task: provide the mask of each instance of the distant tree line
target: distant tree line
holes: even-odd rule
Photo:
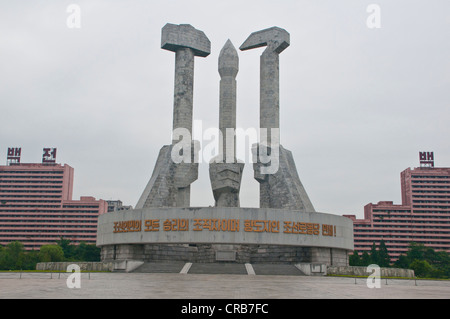
[[[5,246],[0,246],[0,270],[36,270],[36,263],[43,262],[89,261],[92,262],[100,261],[100,249],[93,244],[87,244],[82,242],[78,245],[72,244],[70,240],[62,238],[54,244],[45,245],[41,246],[39,251],[35,250],[27,251],[22,243],[18,241],[12,242]]]
[[[392,264],[384,241],[382,239],[378,246],[374,242],[370,252],[365,251],[360,255],[356,249],[349,258],[349,266],[367,266],[371,264],[376,264],[381,267],[391,267],[408,269],[412,269],[417,277],[428,278],[439,278],[446,279],[450,278],[450,254],[445,251],[436,251],[432,248],[424,246],[423,244],[412,242],[410,244],[406,255],[400,255],[397,261]]]

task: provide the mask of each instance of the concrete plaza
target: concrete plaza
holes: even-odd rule
[[[81,273],[81,288],[68,288],[66,281],[70,273],[34,273],[0,272],[0,299],[75,299],[79,298],[88,299],[126,299],[130,298],[163,299],[321,299],[408,299],[412,298],[421,299],[450,299],[450,281],[415,280],[381,279],[381,288],[367,288],[366,278],[293,276],[273,275],[196,274],[160,273]]]

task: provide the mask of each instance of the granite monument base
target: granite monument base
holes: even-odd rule
[[[298,247],[294,246],[245,244],[237,245],[211,244],[139,244],[135,245],[127,244],[118,245],[113,245],[103,246],[101,252],[102,261],[107,262],[111,262],[127,260],[138,260],[146,262],[175,262],[206,263],[229,262],[227,263],[274,264],[293,264],[304,263],[325,264],[328,266],[348,266],[348,253],[345,249],[332,248],[310,247]]]
[[[314,212],[302,212],[294,210],[263,208],[195,207],[185,208],[149,208],[110,212],[99,216],[97,238],[97,246],[102,248],[101,256],[103,261],[139,260],[146,262],[171,262],[210,263],[219,262],[242,263],[288,263],[292,264],[305,263],[320,263],[329,266],[348,266],[348,253],[353,251],[353,225],[350,219],[336,215]]]

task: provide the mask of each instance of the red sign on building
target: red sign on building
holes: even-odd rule
[[[56,163],[56,153],[57,149],[55,148],[44,148],[43,151],[42,163]]]
[[[432,152],[419,152],[420,164],[421,167],[434,167],[434,153]]]
[[[7,165],[14,164],[19,164],[20,162],[21,152],[21,148],[16,148],[10,147],[9,149],[8,147],[7,160]]]

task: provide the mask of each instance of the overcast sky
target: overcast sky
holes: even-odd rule
[[[446,0],[418,1],[311,0],[251,1],[174,0],[154,1],[86,1],[0,1],[0,165],[6,164],[7,147],[22,147],[22,162],[41,162],[43,147],[58,147],[57,161],[75,167],[74,200],[85,195],[103,199],[120,199],[125,204],[135,206],[152,173],[160,147],[171,142],[175,53],[160,49],[161,29],[166,23],[189,24],[205,32],[212,44],[210,57],[195,59],[194,120],[201,121],[203,129],[218,126],[219,93],[218,54],[228,38],[237,49],[252,32],[274,26],[286,29],[291,35],[291,44],[280,56],[280,110],[281,144],[293,153],[299,176],[317,211],[335,214],[353,214],[362,219],[364,205],[387,199],[400,205],[400,172],[409,167],[419,167],[419,151],[434,151],[436,166],[450,167],[450,2]],[[237,76],[237,125],[242,128],[259,127],[259,58],[262,48],[239,53],[240,70]],[[198,180],[192,184],[191,206],[214,205],[207,164],[203,163],[200,167]],[[254,179],[251,164],[246,164],[241,191],[241,207],[258,207],[259,185]],[[69,28],[67,7],[73,3],[80,7],[80,28]],[[380,28],[369,28],[366,21],[373,12],[366,12],[372,2],[380,8]]]

